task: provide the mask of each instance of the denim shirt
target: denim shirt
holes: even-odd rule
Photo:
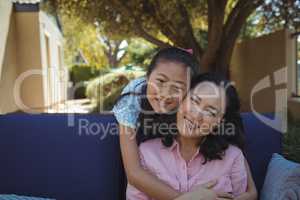
[[[137,121],[141,108],[141,100],[142,96],[140,95],[135,95],[129,94],[120,98],[119,100],[114,106],[112,110],[119,124],[135,129],[137,126]],[[147,78],[143,77],[131,81],[123,90],[121,94],[122,95],[128,93],[132,93],[141,94],[143,86],[146,84],[146,79]]]

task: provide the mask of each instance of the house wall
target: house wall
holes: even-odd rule
[[[67,96],[67,87],[68,79],[67,70],[63,62],[63,37],[56,24],[51,21],[47,15],[42,12],[38,12],[34,11],[30,12],[14,12],[12,8],[12,4],[3,4],[2,0],[0,6],[1,28],[3,24],[7,23],[7,33],[4,34],[5,31],[0,30],[0,49],[0,62],[0,114],[12,112],[19,110],[23,110],[29,112],[44,112],[47,106],[66,100]],[[49,54],[50,54],[49,67],[47,61],[47,54],[45,42],[45,34],[49,35]],[[1,61],[1,52],[3,52],[3,58]]]
[[[12,5],[11,1],[0,1],[0,22],[1,26],[0,37],[0,78],[1,76],[2,69],[3,63],[5,50],[7,38],[8,33],[9,29],[10,21],[12,10]]]
[[[38,38],[40,37],[39,16],[39,12],[15,12],[16,27],[17,31],[16,35],[17,45],[17,57],[19,77],[18,81],[14,84],[20,85],[20,92],[21,102],[17,102],[25,105],[25,107],[21,106],[22,110],[42,111],[44,107],[43,84],[42,70],[41,47],[40,41]],[[21,82],[23,76],[25,77],[23,81]],[[37,73],[33,70],[36,70],[40,73]]]
[[[42,64],[42,68],[45,73],[44,80],[44,96],[46,97],[45,101],[46,107],[57,103],[66,100],[67,96],[67,90],[68,76],[67,69],[63,62],[63,37],[60,31],[57,26],[44,12],[39,12],[40,26],[40,40],[41,46]],[[48,43],[49,49],[47,53],[47,45],[46,36],[48,39]]]
[[[16,79],[18,75],[16,54],[17,54],[16,30],[15,18],[13,13],[11,13],[11,17],[5,19],[9,21],[8,26],[8,31],[7,38],[5,38],[5,45],[3,51],[3,59],[0,65],[0,69],[2,69],[2,72],[0,76],[0,114],[2,114],[16,111],[18,108],[15,102],[13,94],[13,87]],[[2,37],[4,37],[1,29],[0,33]],[[0,10],[0,15],[3,15],[2,10]],[[0,44],[3,45],[3,38]],[[3,18],[0,18],[1,22]]]
[[[264,84],[258,82],[266,78],[266,83],[270,83],[270,86],[256,92],[253,96],[253,106],[254,110],[261,113],[268,112],[275,112],[276,103],[280,104],[280,110],[284,110],[287,106],[290,107],[289,112],[295,112],[291,107],[296,105],[290,105],[290,101],[288,100],[291,96],[291,92],[295,91],[296,78],[295,74],[296,66],[296,40],[290,36],[290,32],[286,30],[282,30],[265,36],[239,43],[235,47],[231,63],[231,74],[232,78],[235,83],[240,95],[243,111],[253,111],[251,108],[251,91],[255,91],[255,86],[262,85]],[[276,83],[276,72],[285,68],[286,70],[282,77],[285,82],[285,84]],[[284,100],[279,98],[284,96],[277,93],[275,93],[283,89],[287,89],[287,95]],[[300,112],[295,114],[300,116]],[[278,94],[277,99],[276,94]]]

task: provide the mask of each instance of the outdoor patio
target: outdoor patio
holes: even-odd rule
[[[300,200],[300,0],[210,0],[206,1],[192,0],[97,0],[0,0],[0,195],[0,200],[80,200],[121,200],[126,199],[127,179],[121,154],[119,134],[122,126],[130,127],[136,133],[138,129],[129,123],[125,126],[111,111],[122,95],[140,96],[145,94],[146,100],[131,98],[130,107],[125,114],[129,121],[135,117],[139,120],[147,120],[148,115],[140,115],[143,106],[151,108],[157,119],[168,121],[167,112],[155,110],[148,96],[151,75],[159,63],[170,66],[192,68],[188,63],[197,63],[199,74],[209,72],[224,76],[237,90],[240,103],[241,122],[245,129],[245,157],[248,162],[257,190],[257,198],[236,197],[232,200]],[[182,53],[174,59],[174,55],[154,61],[160,50],[174,47]],[[124,88],[133,81],[145,77],[140,90],[131,91],[129,87],[124,93]],[[174,191],[181,190],[182,194],[192,192],[190,188],[184,191],[179,183],[178,189],[169,187]],[[189,86],[180,99],[185,100],[190,94],[191,89]],[[175,107],[168,111],[177,111],[182,102],[178,100]],[[182,71],[172,69],[165,70],[167,75]],[[185,54],[193,58],[195,62],[186,61]],[[157,199],[154,192],[153,196],[145,191],[151,199]],[[187,81],[180,81],[187,85],[191,84]],[[155,81],[162,81],[156,77]],[[160,98],[156,98],[160,105]]]

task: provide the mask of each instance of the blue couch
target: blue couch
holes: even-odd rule
[[[76,114],[74,117],[74,126],[68,127],[68,118],[66,114],[40,114],[36,115],[22,114],[10,114],[0,116],[0,194],[13,194],[54,198],[60,200],[115,200],[124,199],[126,184],[126,180],[122,165],[117,133],[117,124],[115,118],[110,114]],[[246,156],[248,160],[257,186],[260,191],[265,177],[267,166],[273,153],[280,153],[282,134],[260,122],[252,113],[243,113],[243,120],[245,125],[247,145],[246,148]],[[104,137],[107,132],[109,132],[108,136]]]

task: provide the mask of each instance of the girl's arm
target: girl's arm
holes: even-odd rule
[[[181,195],[180,193],[164,183],[154,176],[147,171],[143,169],[140,163],[139,154],[137,143],[135,137],[135,130],[131,128],[127,127],[123,125],[120,125],[120,142],[121,150],[125,171],[127,176],[128,182],[139,190],[143,192],[147,195],[153,198],[161,200],[172,200],[176,198]]]
[[[245,193],[247,190],[248,181],[247,172],[245,161],[242,151],[241,152],[238,148],[235,155],[233,154],[231,154],[235,157],[234,160],[231,170],[230,176],[232,185],[232,194],[236,197],[237,197]]]
[[[120,124],[120,143],[123,162],[127,177],[129,183],[137,189],[141,191],[151,198],[162,200],[174,200],[172,199],[181,200],[215,200],[217,196],[219,200],[223,197],[230,200],[232,195],[225,193],[216,194],[211,188],[218,182],[212,181],[200,187],[196,190],[191,192],[185,193],[184,194],[177,191],[161,181],[156,177],[151,174],[142,167],[140,160],[139,152],[135,137],[135,130]]]
[[[136,188],[129,184],[127,184],[126,196],[126,200],[150,200],[150,197],[148,196],[146,196],[146,194],[136,189]]]
[[[257,192],[255,184],[251,173],[250,168],[246,159],[245,160],[245,164],[247,172],[247,178],[248,176],[247,181],[247,191],[238,197],[234,199],[236,200],[257,200]]]

